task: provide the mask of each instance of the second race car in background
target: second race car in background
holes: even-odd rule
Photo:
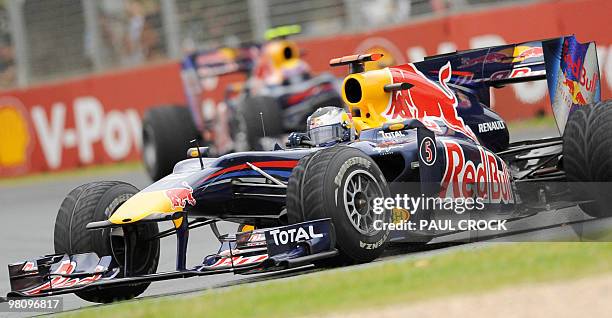
[[[144,116],[143,127],[143,161],[148,173],[153,180],[157,180],[171,173],[174,164],[187,157],[183,151],[190,140],[199,138],[212,154],[219,155],[235,151],[270,149],[284,134],[293,131],[303,131],[307,116],[320,106],[343,106],[342,101],[336,87],[337,79],[327,72],[314,77],[308,65],[300,56],[300,51],[295,42],[288,40],[287,36],[300,32],[299,26],[285,26],[268,30],[265,43],[244,45],[236,48],[223,48],[189,54],[182,62],[182,77],[189,106],[161,106],[150,109]],[[247,75],[246,81],[229,85],[225,89],[225,102],[215,106],[203,102],[204,82],[212,78],[231,73],[243,73]]]

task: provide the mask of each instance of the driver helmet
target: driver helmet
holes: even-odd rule
[[[339,142],[353,140],[355,135],[350,114],[342,108],[331,106],[319,108],[307,118],[307,122],[308,136],[313,143],[318,146]]]

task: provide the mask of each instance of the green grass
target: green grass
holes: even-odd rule
[[[310,315],[369,307],[411,302],[456,294],[479,293],[509,285],[570,279],[612,271],[612,243],[520,243],[496,245],[491,247],[465,250],[424,258],[385,262],[366,267],[350,270],[338,269],[310,274],[291,279],[244,285],[207,291],[195,296],[163,297],[96,307],[68,313],[62,317],[234,317],[276,317]]]
[[[532,128],[545,128],[549,127],[553,128],[557,126],[554,118],[551,114],[546,116],[538,116],[527,119],[508,122],[508,129],[512,131],[517,130]]]
[[[98,165],[74,169],[75,170],[58,171],[11,177],[0,178],[0,187],[6,186],[25,185],[34,182],[45,182],[66,179],[70,179],[83,176],[96,176],[105,175],[111,173],[118,173],[137,170],[143,170],[144,169],[140,161],[132,161],[130,162],[126,162],[102,165]]]

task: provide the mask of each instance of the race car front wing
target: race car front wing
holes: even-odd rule
[[[339,252],[334,248],[335,240],[330,219],[321,219],[290,225],[238,233],[220,237],[221,246],[217,253],[205,257],[202,263],[189,269],[145,275],[123,277],[120,265],[109,256],[100,257],[95,253],[87,253],[70,255],[64,254],[47,255],[31,260],[10,264],[9,271],[11,290],[6,297],[40,297],[84,291],[92,291],[113,287],[165,280],[226,273],[245,274],[252,274],[289,269],[311,264],[315,261],[335,256]]]

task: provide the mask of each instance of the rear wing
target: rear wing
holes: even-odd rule
[[[449,83],[474,89],[481,92],[487,96],[489,87],[501,87],[508,84],[546,79],[553,111],[560,133],[563,134],[565,124],[569,115],[576,107],[600,101],[601,97],[599,69],[596,52],[595,42],[579,43],[573,35],[557,38],[469,50],[427,57],[424,61],[413,64],[426,75],[437,79],[438,70],[449,61],[452,67],[452,76]]]
[[[188,105],[193,115],[194,122],[199,131],[203,131],[204,128],[203,117],[201,113],[200,96],[211,83],[216,83],[216,77],[234,73],[249,73],[252,69],[259,51],[259,45],[255,44],[251,44],[235,48],[228,48],[226,47],[212,50],[195,52],[185,57],[181,63],[181,76]]]
[[[251,70],[259,49],[259,45],[247,45],[236,48],[230,48],[226,47],[213,50],[194,52],[183,59],[182,66],[183,71],[192,70],[196,72],[199,78],[208,78],[238,72],[247,72]]]
[[[452,68],[452,74],[451,83],[459,85],[475,86],[484,85],[496,87],[500,87],[506,84],[545,79],[545,66],[542,41],[535,41],[469,50],[427,57],[423,62],[414,63],[420,71],[424,70],[437,77],[437,70],[450,61]]]

